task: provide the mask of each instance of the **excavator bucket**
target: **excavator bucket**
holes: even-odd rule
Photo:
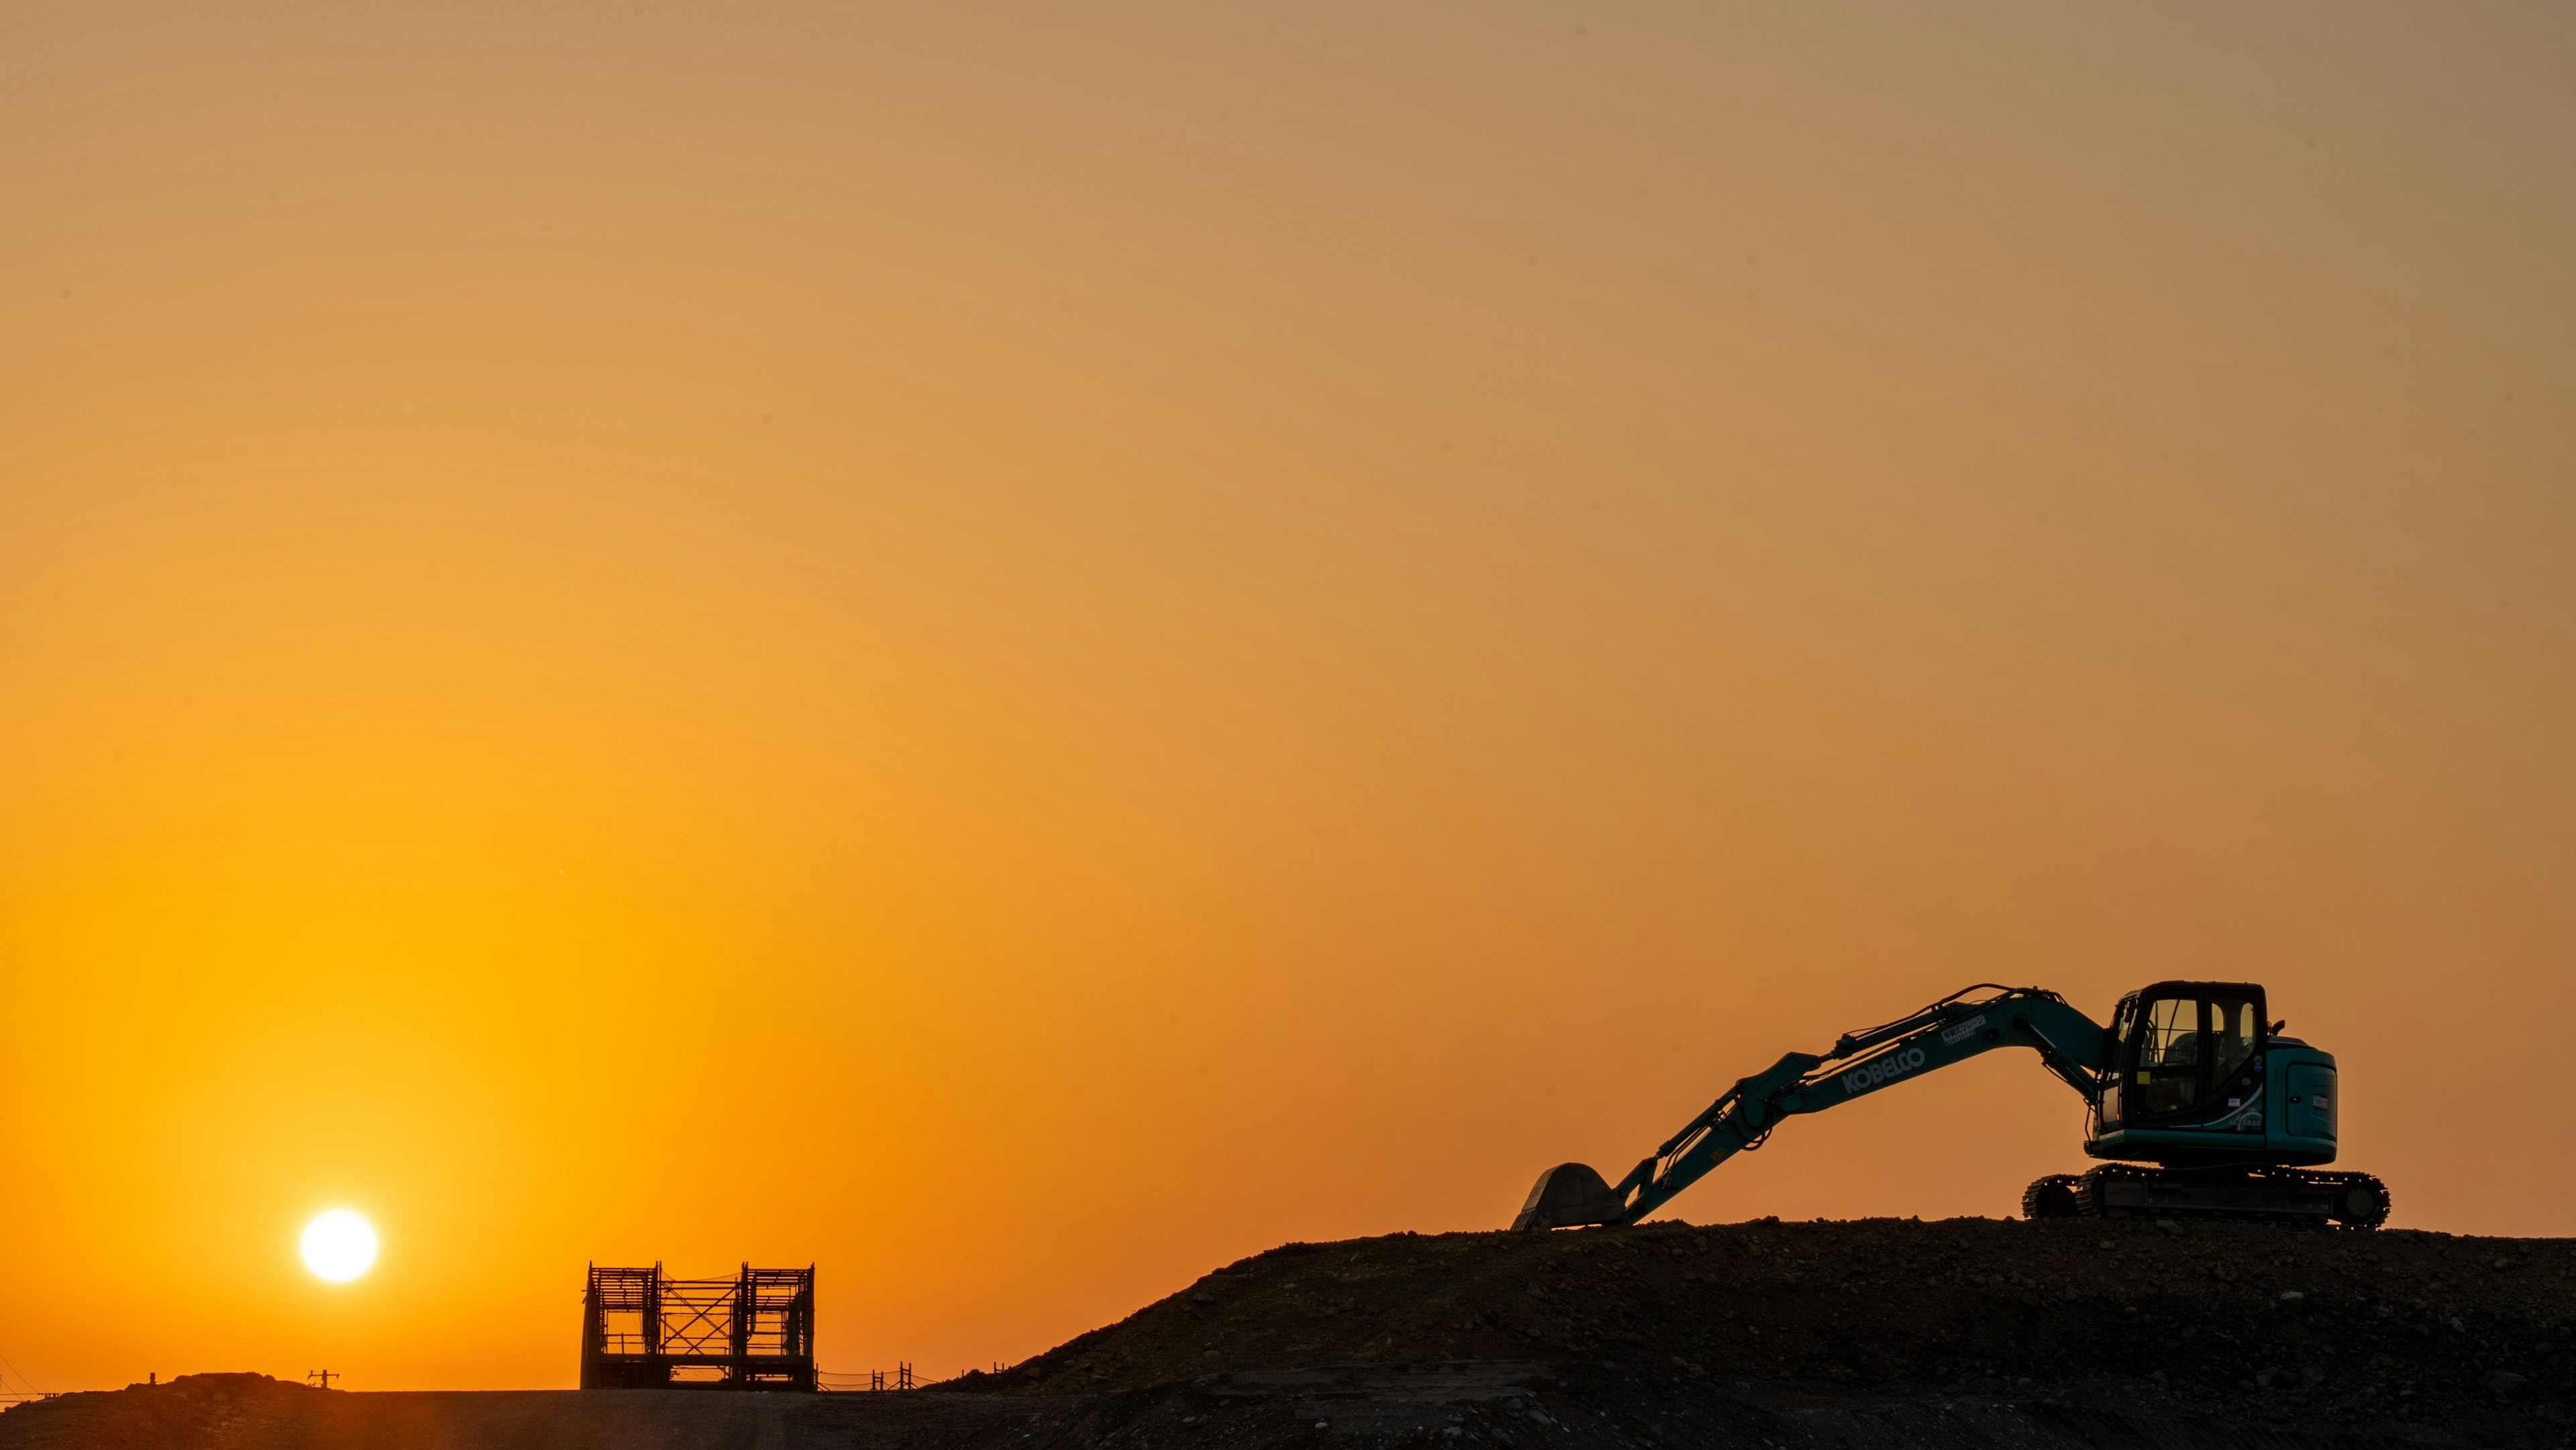
[[[1626,1223],[1625,1202],[1593,1168],[1579,1163],[1565,1163],[1542,1172],[1511,1228],[1518,1230],[1542,1230],[1583,1225],[1604,1225]]]

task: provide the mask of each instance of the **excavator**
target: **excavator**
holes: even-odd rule
[[[1736,1153],[1757,1149],[1786,1117],[1825,1110],[2006,1046],[2028,1048],[2087,1103],[2086,1156],[2105,1161],[2081,1175],[2053,1174],[2031,1183],[2021,1202],[2026,1217],[2222,1218],[2369,1230],[2385,1223],[2392,1203],[2386,1185],[2368,1174],[2316,1171],[2336,1158],[2338,1086],[2334,1057],[2284,1033],[2287,1022],[2268,1020],[2264,988],[2248,983],[2164,981],[2122,997],[2107,1029],[2043,988],[1977,984],[1890,1023],[1841,1036],[1824,1055],[1790,1052],[1767,1071],[1742,1079],[1613,1186],[1586,1164],[1566,1163],[1542,1173],[1512,1227],[1531,1230],[1638,1223]]]

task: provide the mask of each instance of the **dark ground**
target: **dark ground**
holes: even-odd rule
[[[343,1394],[242,1376],[193,1376],[156,1389],[69,1396],[0,1414],[0,1450],[34,1447],[647,1447],[700,1450],[1226,1446],[1809,1447],[2559,1446],[2576,1442],[2576,1242],[2233,1226],[1960,1220],[1676,1225],[1535,1235],[1467,1234],[1289,1245],[1221,1269],[1179,1293],[1014,1368],[908,1394],[807,1396],[683,1392]]]

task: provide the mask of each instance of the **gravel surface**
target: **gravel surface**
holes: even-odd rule
[[[1686,1380],[1784,1382],[1832,1388],[1915,1392],[1962,1387],[1996,1394],[2105,1380],[2140,1382],[2177,1403],[2231,1414],[2405,1422],[2498,1406],[2558,1404],[2571,1393],[2576,1241],[2471,1238],[2412,1231],[2351,1232],[2226,1223],[1970,1220],[1650,1225],[1536,1234],[1415,1235],[1282,1247],[1229,1266],[1111,1326],[1086,1334],[1000,1375],[969,1375],[956,1388],[1066,1393],[1139,1388],[1217,1371],[1341,1364],[1510,1359],[1625,1365]]]
[[[209,1375],[22,1405],[0,1415],[0,1450],[448,1450],[1106,1450],[1196,1446],[1640,1450],[1703,1445],[1773,1450],[1897,1450],[1911,1446],[2110,1450],[2187,1447],[2557,1447],[2576,1443],[2575,1243],[2236,1225],[1954,1220],[1781,1223],[1418,1236],[1285,1246],[1216,1271],[1182,1291],[1013,1368],[909,1393],[810,1396],[692,1391],[343,1393],[244,1375]]]

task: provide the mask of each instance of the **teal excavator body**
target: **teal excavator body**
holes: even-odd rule
[[[2167,981],[2127,995],[2105,1028],[2045,989],[1980,984],[1885,1025],[1843,1035],[1826,1054],[1788,1053],[1766,1071],[1742,1080],[1614,1185],[1583,1164],[1562,1164],[1540,1176],[1513,1227],[1531,1229],[1639,1222],[1732,1155],[1759,1147],[1784,1118],[1831,1108],[1998,1048],[2025,1047],[2088,1104],[2086,1154],[2105,1163],[2082,1175],[2049,1175],[2028,1187],[2022,1205],[2031,1217],[2152,1215],[2228,1217],[2370,1228],[2385,1222],[2390,1206],[2386,1187],[2369,1175],[2316,1171],[2336,1157],[2338,1086],[2334,1059],[2269,1022],[2264,990],[2248,983]]]

